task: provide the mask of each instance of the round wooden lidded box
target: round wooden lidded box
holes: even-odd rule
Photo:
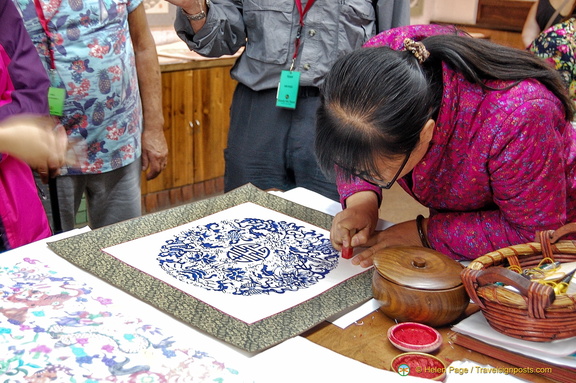
[[[373,257],[375,269],[372,281],[372,289],[374,297],[380,304],[380,310],[389,317],[400,322],[416,322],[435,327],[446,325],[456,320],[463,314],[469,303],[469,298],[464,287],[460,276],[463,266],[456,261],[437,251],[421,247],[393,247],[379,250]]]

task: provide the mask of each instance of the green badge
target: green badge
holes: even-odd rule
[[[277,93],[277,99],[276,106],[291,109],[295,109],[298,96],[299,83],[300,77],[300,72],[296,71],[289,71],[285,70],[281,72],[281,75]]]
[[[48,96],[49,110],[51,115],[56,116],[62,116],[63,114],[65,97],[66,93],[65,89],[61,88],[54,87],[50,87],[48,91]]]

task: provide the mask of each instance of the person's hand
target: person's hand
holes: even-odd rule
[[[162,129],[147,129],[145,128],[142,134],[142,171],[146,171],[146,179],[150,180],[155,178],[163,171],[167,164],[168,156],[168,149],[166,140]]]
[[[361,252],[354,257],[351,262],[354,265],[359,265],[364,268],[369,267],[373,264],[373,256],[380,250],[388,247],[401,246],[422,246],[418,233],[415,220],[412,220],[396,224],[382,231],[377,231],[365,242],[365,246],[369,248]],[[424,224],[427,224],[427,219],[425,219]]]
[[[165,0],[168,2],[180,8],[189,15],[196,15],[203,11],[207,14],[208,12],[208,8],[206,0]],[[206,17],[197,20],[193,20],[189,19],[189,22],[194,32],[196,33],[203,28],[206,22]]]
[[[338,250],[348,247],[352,247],[363,246],[374,231],[376,227],[378,219],[378,196],[373,192],[369,191],[365,191],[354,194],[346,200],[346,209],[336,215],[333,221],[331,229],[331,241],[334,248]]]
[[[59,170],[66,162],[66,155],[68,143],[66,132],[62,125],[60,125],[52,118],[47,116],[29,115],[17,115],[0,121],[0,131],[1,151],[9,154],[25,162],[33,169],[39,173],[43,182],[47,183],[49,177],[53,177],[59,174]]]

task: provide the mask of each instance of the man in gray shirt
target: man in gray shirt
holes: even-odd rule
[[[249,182],[262,189],[275,189],[286,190],[296,187],[304,187],[338,201],[338,195],[334,181],[326,179],[317,164],[314,153],[315,115],[319,102],[320,90],[324,76],[337,58],[359,47],[377,32],[394,27],[409,24],[409,0],[403,0],[185,0],[167,0],[179,7],[175,24],[176,31],[192,50],[209,57],[235,54],[240,48],[246,47],[231,71],[231,77],[238,81],[231,108],[231,122],[226,151],[225,192]]]

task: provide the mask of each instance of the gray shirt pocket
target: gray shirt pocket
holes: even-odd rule
[[[249,0],[244,2],[243,10],[245,27],[247,32],[246,55],[255,60],[271,64],[283,64],[287,62],[290,49],[290,44],[293,44],[292,38],[294,2],[290,2],[273,0]]]

